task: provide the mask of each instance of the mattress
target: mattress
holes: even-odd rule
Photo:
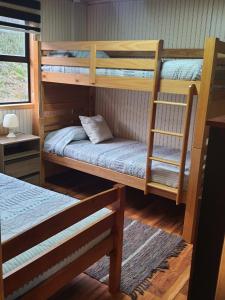
[[[75,141],[68,144],[63,151],[63,156],[89,163],[95,165],[140,178],[145,178],[147,149],[146,145],[137,141],[118,138],[115,138],[111,140],[97,144],[92,144],[89,140]],[[152,166],[152,181],[172,187],[177,187],[178,183],[179,169],[175,166],[153,161]],[[180,157],[180,150],[159,146],[154,146],[154,156],[166,158],[164,159],[179,161]],[[190,166],[190,153],[187,153],[184,182],[186,188],[187,184]],[[49,153],[49,149],[52,149],[51,144],[47,139],[44,146],[45,151]]]
[[[5,175],[0,174],[0,191],[1,231],[2,242],[4,242],[12,238],[23,231],[41,222],[47,218],[80,201],[68,196],[44,189]],[[95,221],[107,216],[111,211],[107,209],[103,209],[61,232],[23,253],[8,261],[3,264],[3,274],[5,275],[26,262],[30,261],[34,257],[44,253],[62,241],[72,237],[79,231],[84,229]],[[8,300],[14,299],[22,295],[59,270],[73,261],[93,247],[98,243],[109,235],[111,231],[106,231],[69,256],[63,260],[35,278],[6,298]]]
[[[162,79],[181,80],[199,80],[201,76],[203,60],[201,59],[176,59],[172,60],[165,60],[162,64],[161,77]],[[142,70],[113,69],[96,68],[96,76],[110,76],[123,77],[146,78],[152,78],[154,74],[152,71]],[[44,65],[42,67],[42,71],[47,72],[65,73],[84,74],[89,75],[89,68],[78,67],[58,66],[54,66]]]

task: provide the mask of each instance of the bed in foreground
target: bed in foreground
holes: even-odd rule
[[[106,254],[110,254],[110,279],[109,288],[112,293],[118,291],[120,283],[121,261],[123,226],[123,193],[124,189],[121,185],[82,201],[26,183],[14,178],[0,174],[0,189],[1,229],[0,268],[3,274],[0,279],[0,283],[3,287],[0,292],[0,299],[15,299],[22,296],[22,299],[47,299],[84,270]],[[104,207],[112,204],[112,210]]]

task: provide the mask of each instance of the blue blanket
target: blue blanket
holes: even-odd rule
[[[146,145],[137,141],[118,138],[114,138],[114,139],[97,144],[93,144],[88,140],[77,141],[69,143],[63,149],[64,156],[81,161],[102,167],[110,169],[114,171],[122,173],[141,178],[145,178],[147,149]],[[154,161],[152,165],[152,177],[153,181],[173,187],[177,187],[178,181],[179,169],[175,166]],[[154,149],[154,156],[166,158],[164,159],[179,161],[180,159],[180,150],[160,146],[156,146]],[[188,152],[185,173],[185,181],[186,183],[189,172],[190,162],[190,155]],[[45,143],[45,151],[49,152],[52,147],[49,143]],[[61,155],[62,149],[58,152],[53,153]]]
[[[48,134],[45,140],[45,148],[47,144],[48,150],[50,152],[52,152],[62,156],[64,155],[64,150],[67,145],[71,142],[75,140],[82,140],[87,139],[87,136],[82,126],[70,126],[72,127],[68,127],[58,130],[54,131]]]

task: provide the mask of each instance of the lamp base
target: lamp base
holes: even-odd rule
[[[14,130],[9,130],[9,134],[5,137],[10,138],[15,138],[16,136],[14,132]]]

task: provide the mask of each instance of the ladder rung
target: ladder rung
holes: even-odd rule
[[[163,101],[159,100],[155,100],[154,103],[157,104],[162,104],[169,105],[180,106],[184,107],[188,105],[186,103],[176,102]]]
[[[169,186],[154,182],[150,182],[146,185],[153,188],[157,188],[164,191],[172,193],[176,195],[178,193],[178,189],[177,188],[169,187]]]
[[[149,157],[150,160],[157,161],[168,164],[176,166],[178,166],[179,168],[180,164],[180,163],[176,161],[172,160],[168,160],[163,158],[157,157]]]
[[[182,138],[183,136],[183,134],[181,133],[166,131],[165,131],[157,129],[152,129],[151,132],[162,134],[167,135],[169,135]]]

